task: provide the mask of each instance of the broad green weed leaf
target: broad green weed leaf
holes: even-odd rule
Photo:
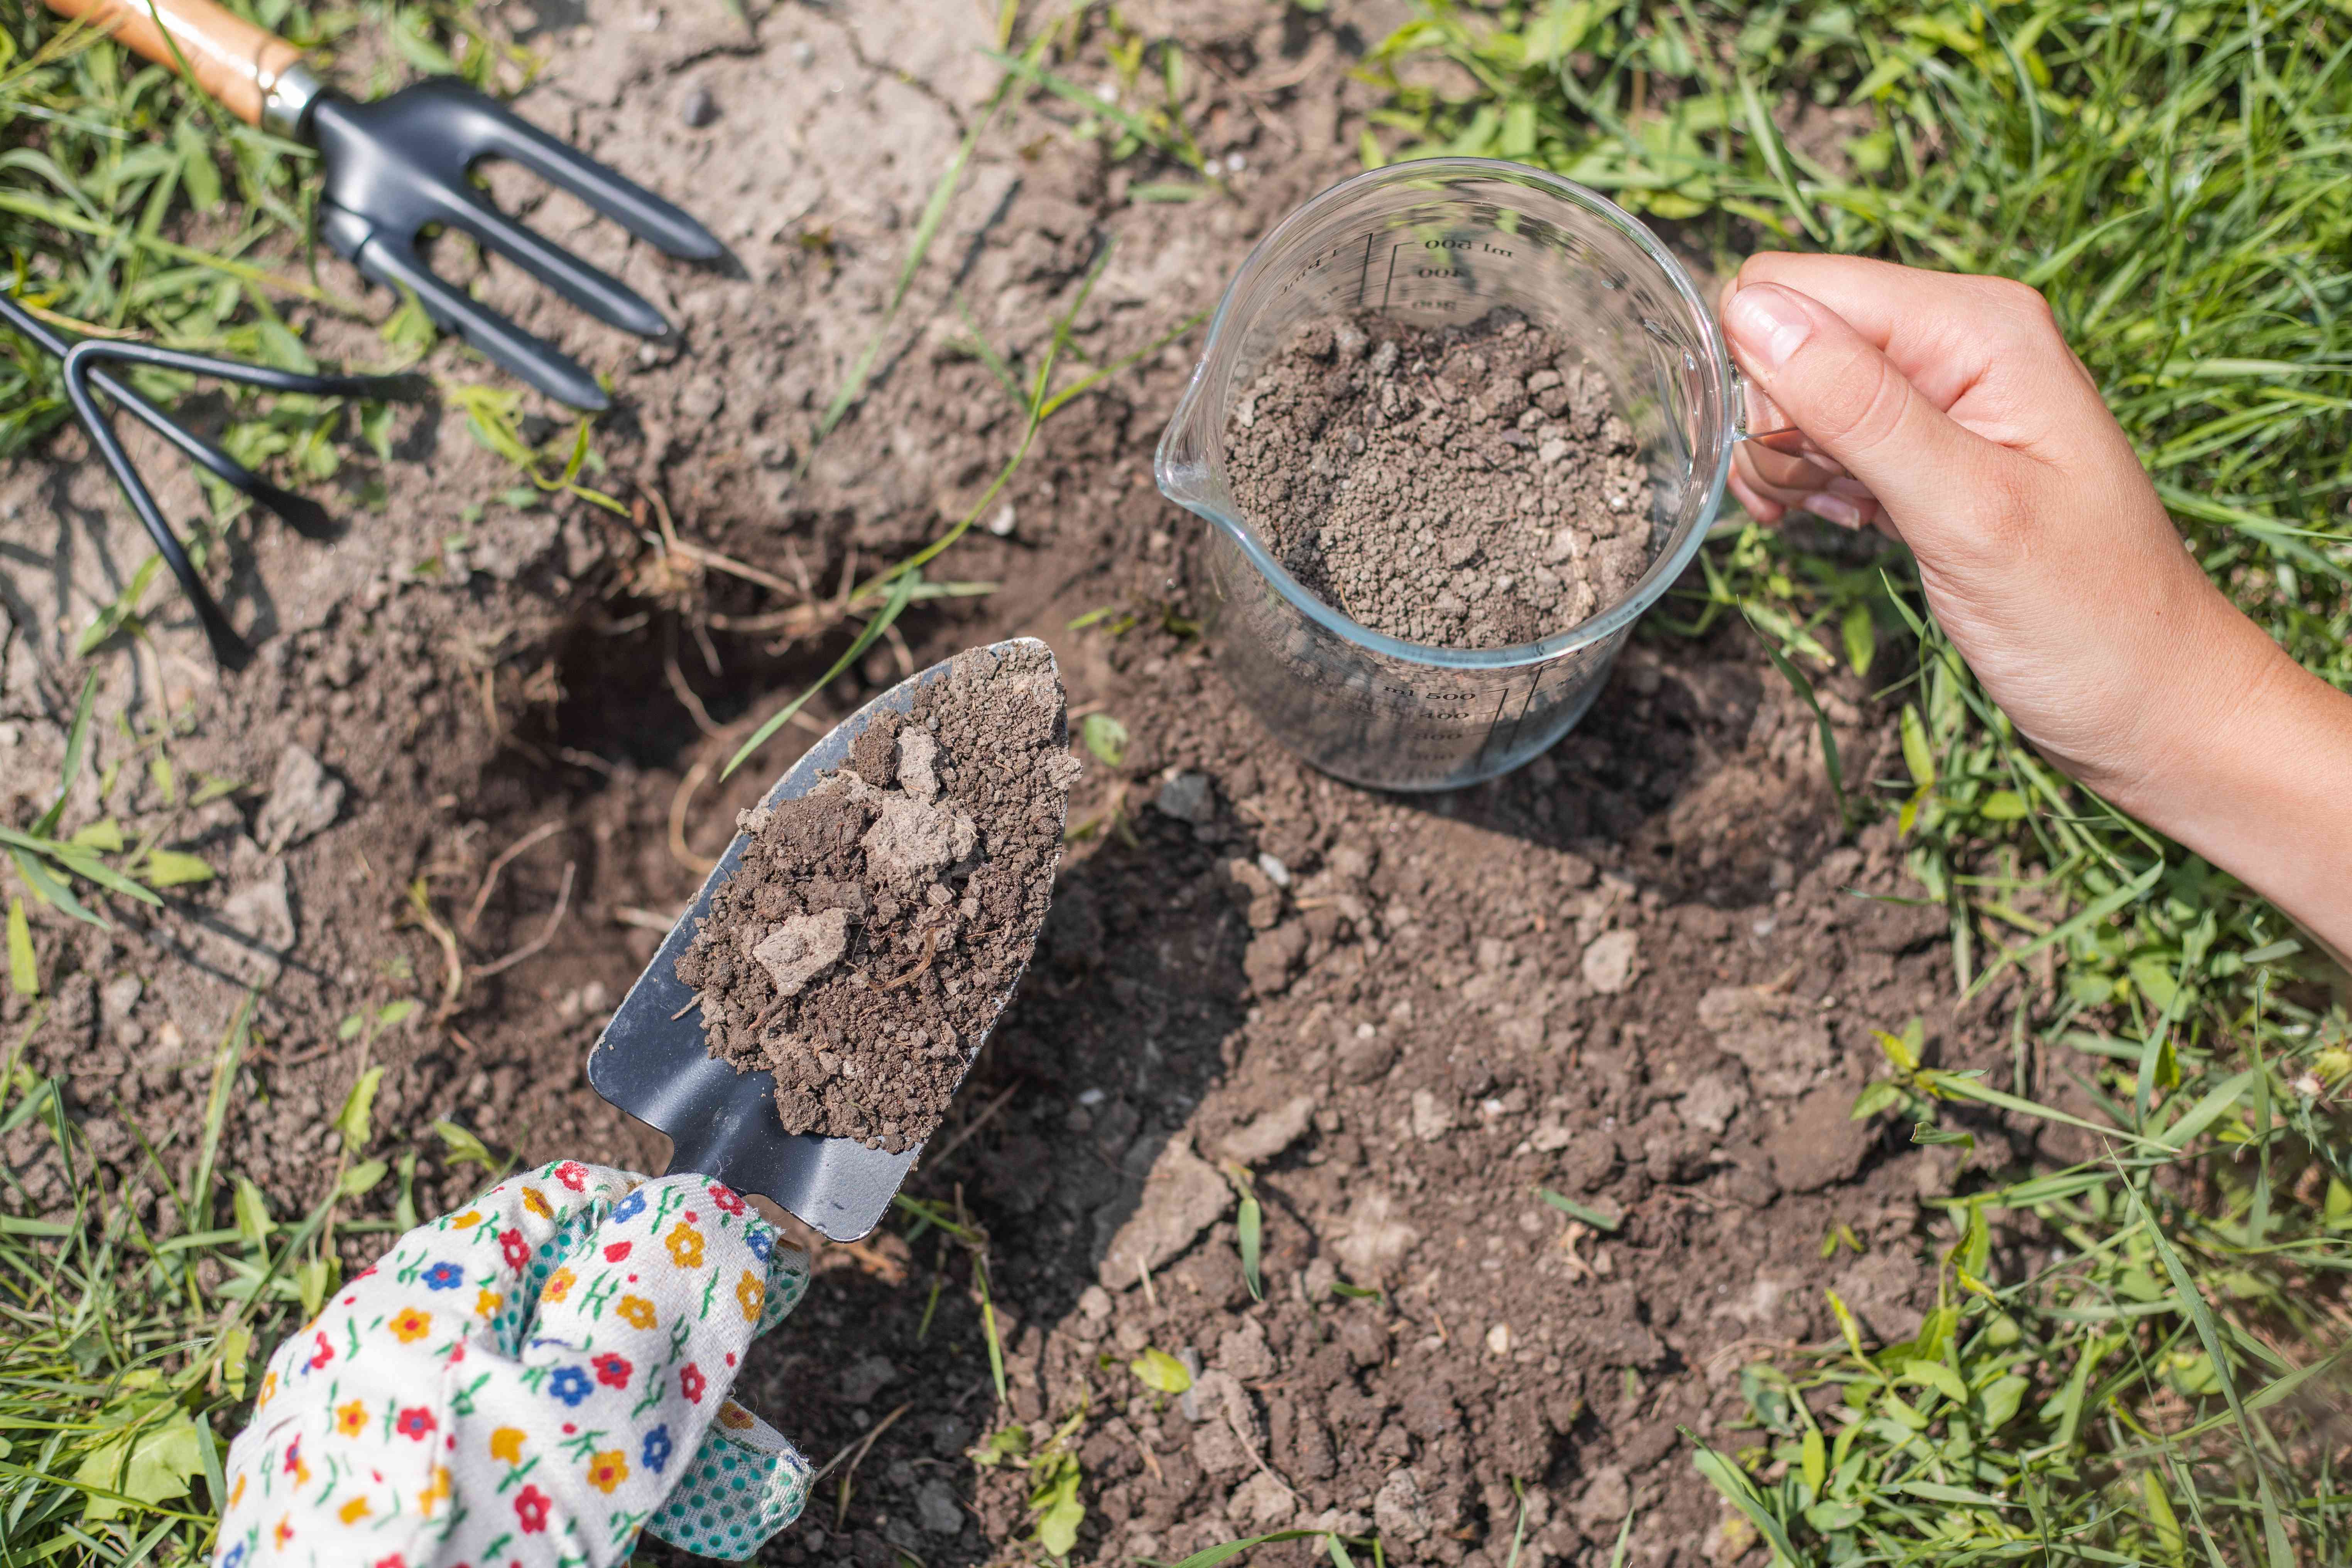
[[[248,1178],[241,1175],[237,1179],[234,1199],[235,1223],[242,1240],[248,1247],[260,1247],[277,1228],[260,1189]]]
[[[1906,704],[1901,711],[1900,729],[1902,750],[1907,771],[1914,784],[1923,789],[1936,783],[1937,773],[1923,720],[1916,705]]]
[[[219,174],[209,144],[195,115],[184,116],[174,130],[174,142],[181,155],[180,177],[191,206],[198,212],[209,212],[218,207],[224,196]]]
[[[1804,1510],[1802,1517],[1814,1531],[1826,1534],[1832,1531],[1850,1528],[1864,1517],[1864,1510],[1855,1504],[1841,1501],[1822,1501],[1811,1506]]]
[[[145,1426],[130,1436],[116,1438],[89,1454],[76,1472],[75,1480],[154,1506],[187,1494],[192,1479],[204,1468],[199,1445],[209,1439],[184,1412],[165,1422]],[[125,1511],[127,1505],[113,1499],[92,1496],[88,1502],[83,1516],[89,1522],[113,1519]]]
[[[1850,1121],[1863,1121],[1901,1104],[1905,1098],[1905,1092],[1900,1085],[1892,1079],[1880,1079],[1868,1084],[1857,1096],[1850,1113]]]
[[[1851,1310],[1834,1290],[1824,1289],[1824,1295],[1849,1348],[1855,1357],[1867,1360],[1867,1353],[1864,1348],[1857,1322]]]
[[[1117,767],[1121,763],[1130,739],[1129,729],[1119,720],[1100,712],[1087,715],[1081,724],[1082,738],[1088,752],[1108,767]]]
[[[1260,1268],[1263,1218],[1261,1204],[1254,1195],[1246,1193],[1240,1199],[1236,1220],[1237,1240],[1244,1282],[1254,1300],[1262,1300],[1264,1297]]]
[[[119,824],[111,816],[89,824],[76,831],[66,842],[75,847],[99,853],[120,853],[124,847],[125,840]]]
[[[1155,1391],[1171,1395],[1181,1394],[1192,1387],[1192,1379],[1185,1366],[1174,1357],[1154,1347],[1149,1347],[1129,1363],[1130,1370],[1138,1379]]]
[[[1526,61],[1532,65],[1544,65],[1562,58],[1579,48],[1601,8],[1591,0],[1554,0],[1527,23],[1523,35]]]
[[[215,872],[205,861],[194,855],[171,850],[151,849],[140,863],[140,873],[150,887],[161,889],[204,883],[212,879]]]
[[[435,1121],[432,1128],[445,1144],[445,1161],[453,1166],[470,1163],[478,1164],[487,1171],[496,1173],[498,1163],[479,1138],[470,1131],[446,1119]]]
[[[305,1317],[316,1317],[331,1286],[330,1259],[315,1257],[296,1266],[290,1273]]]
[[[1848,610],[1841,624],[1841,635],[1848,663],[1858,677],[1866,675],[1874,658],[1876,636],[1874,621],[1869,603],[1856,603]]]
[[[371,1137],[371,1118],[373,1103],[385,1068],[380,1065],[367,1069],[354,1084],[333,1124],[346,1151],[356,1152],[366,1144]]]
[[[1911,1381],[1934,1389],[1957,1405],[1965,1406],[1968,1402],[1967,1385],[1953,1370],[1942,1362],[1914,1359],[1904,1363],[1903,1373]]]
[[[2002,822],[2020,820],[2028,815],[2028,803],[2022,795],[2013,791],[2004,789],[1992,791],[1978,805],[1979,814],[1989,821]]]
[[[343,1197],[355,1197],[363,1194],[381,1183],[391,1168],[383,1160],[370,1160],[352,1166],[345,1172],[338,1188]]]
[[[223,1338],[220,1354],[220,1365],[224,1383],[233,1398],[240,1399],[244,1397],[249,1373],[254,1335],[250,1327],[240,1324],[230,1329]]]
[[[2142,1473],[2142,1489],[2157,1551],[2168,1561],[2179,1562],[2185,1555],[2186,1539],[2161,1479],[2153,1467]]]
[[[60,771],[60,788],[54,802],[31,828],[32,837],[54,838],[69,795],[82,770],[84,753],[99,679],[95,669],[87,676],[78,700],[75,715],[69,727],[64,760]]]
[[[1984,1390],[1981,1395],[1982,1426],[1987,1432],[1997,1430],[2016,1415],[2025,1394],[2032,1386],[2030,1380],[2012,1373],[1997,1379]]]
[[[1026,1427],[1016,1423],[996,1431],[969,1456],[982,1468],[995,1468],[1009,1458],[1027,1455],[1031,1446],[1031,1438]]]
[[[1077,1531],[1085,1518],[1085,1510],[1076,1494],[1083,1474],[1076,1459],[1066,1454],[1057,1456],[1048,1469],[1045,1480],[1031,1492],[1030,1505],[1036,1517],[1035,1531],[1038,1543],[1053,1558],[1065,1559],[1076,1543]]]

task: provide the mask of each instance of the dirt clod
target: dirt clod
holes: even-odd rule
[[[1869,1123],[1851,1120],[1852,1091],[1834,1085],[1815,1089],[1798,1102],[1791,1119],[1767,1142],[1775,1176],[1786,1190],[1800,1193],[1812,1192],[1852,1177],[1863,1163],[1874,1139]]]
[[[712,1053],[740,1067],[772,1070],[785,1131],[854,1139],[897,1152],[929,1137],[1026,958],[1050,899],[1066,793],[1079,765],[1056,738],[1064,700],[1049,655],[1036,647],[1000,657],[982,648],[958,657],[946,678],[922,687],[909,716],[881,712],[853,745],[846,763],[802,797],[746,816],[754,837],[677,972],[698,991]]]
[[[1602,995],[1623,993],[1633,982],[1638,952],[1638,934],[1629,931],[1612,931],[1597,937],[1586,947],[1580,964],[1587,984]]]
[[[1241,400],[1228,424],[1227,454],[1236,500],[1300,583],[1368,627],[1411,641],[1445,647],[1503,647],[1534,641],[1570,628],[1625,595],[1651,561],[1651,497],[1632,430],[1612,409],[1608,382],[1583,363],[1566,335],[1499,310],[1467,326],[1425,329],[1377,314],[1303,325]]]
[[[1115,1237],[1100,1265],[1100,1283],[1111,1289],[1128,1289],[1184,1251],[1199,1234],[1223,1215],[1232,1196],[1224,1178],[1185,1142],[1177,1140],[1167,1144],[1149,1173],[1139,1206]]]
[[[1767,1096],[1786,1097],[1802,1093],[1837,1058],[1830,1033],[1816,1009],[1801,1000],[1758,987],[1716,987],[1703,995],[1697,1008],[1700,1024],[1717,1034],[1721,1048],[1743,1061],[1757,1089]]]
[[[331,826],[341,810],[345,792],[343,784],[331,775],[314,754],[299,745],[289,743],[282,751],[269,794],[257,816],[256,836],[262,847],[274,854],[299,844]]]

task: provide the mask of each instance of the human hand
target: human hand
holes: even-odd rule
[[[784,1438],[726,1396],[750,1342],[782,1318],[805,1292],[810,1263],[726,1186],[689,1174],[655,1180],[568,1160],[506,1180],[461,1212],[410,1232],[272,1354],[250,1424],[231,1446],[215,1568],[285,1563],[415,1568],[463,1563],[625,1563],[642,1529],[702,1555],[742,1560],[800,1513],[810,1482],[809,1466]]]
[[[1876,522],[1910,546],[1937,618],[1979,679],[2026,736],[2073,776],[2112,797],[2132,795],[2174,737],[2184,709],[2231,700],[2271,644],[2236,613],[2189,555],[2127,440],[2035,290],[2006,279],[1933,273],[1860,258],[1765,253],[1744,265],[1722,309],[1727,337],[1743,369],[1806,438],[1801,455],[1741,445],[1731,486],[1758,520],[1771,523],[1796,508],[1852,527]]]
[[[1853,258],[1765,253],[1749,258],[1725,296],[1721,318],[1734,358],[1804,440],[1795,454],[1741,444],[1730,484],[1753,514],[1767,524],[1799,508],[1847,526],[1881,525],[1912,549],[1929,605],[1971,670],[2026,738],[2074,778],[2264,891],[2328,942],[2352,948],[2352,904],[2340,892],[2352,866],[2352,829],[2340,807],[2341,781],[2352,769],[2352,700],[2302,668],[2222,595],[2185,548],[2126,437],[2036,291],[2011,280],[1927,272]]]

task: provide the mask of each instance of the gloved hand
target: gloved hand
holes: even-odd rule
[[[691,1174],[656,1179],[569,1161],[507,1179],[467,1208],[409,1233],[271,1356],[250,1424],[230,1447],[216,1568],[300,1563],[324,1568],[453,1568],[459,1564],[625,1563],[642,1529],[703,1555],[740,1561],[799,1514],[810,1485],[809,1465],[782,1436],[725,1396],[751,1340],[782,1319],[805,1292],[810,1264],[728,1187]]]

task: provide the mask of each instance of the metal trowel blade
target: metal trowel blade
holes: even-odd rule
[[[894,1154],[851,1141],[787,1133],[780,1122],[772,1073],[739,1070],[709,1055],[694,993],[675,974],[676,961],[691,943],[719,885],[736,871],[751,836],[739,833],[623,1001],[589,1055],[589,1081],[608,1102],[671,1137],[671,1173],[693,1172],[768,1197],[833,1241],[856,1241],[878,1224],[921,1152],[920,1144]],[[883,709],[909,713],[919,688],[947,675],[951,660],[919,672],[873,700],[815,742],[762,798],[768,808],[806,794],[824,773],[843,765],[856,739]],[[1066,744],[1066,702],[1055,673],[1055,742]],[[1017,649],[1045,647],[1033,638],[992,644],[987,650],[1003,658]],[[1018,974],[995,1003],[991,1027],[1018,984]],[[1038,932],[1033,928],[1024,942],[1024,968]],[[983,1029],[972,1042],[972,1056],[987,1037]]]

